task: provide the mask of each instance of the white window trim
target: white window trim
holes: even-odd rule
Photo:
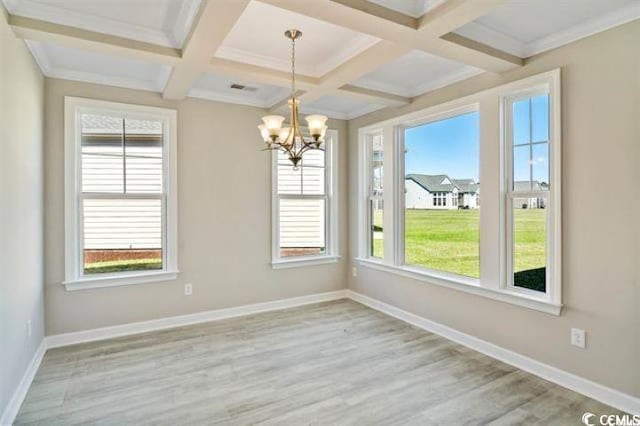
[[[518,88],[505,95],[501,96],[501,119],[503,124],[501,128],[501,144],[503,152],[503,188],[501,204],[501,212],[504,233],[501,250],[501,258],[504,262],[502,284],[510,291],[546,300],[550,303],[561,304],[561,174],[561,134],[560,79],[559,72],[550,82],[531,86],[527,88]],[[509,189],[513,183],[513,161],[512,108],[513,102],[526,98],[549,93],[549,175],[550,187],[548,191],[539,192],[535,191],[514,191]],[[538,197],[546,199],[546,252],[547,256],[546,271],[546,289],[545,293],[538,292],[524,288],[516,287],[513,282],[513,199],[521,197],[532,198]]]
[[[177,114],[175,110],[73,97],[65,97],[65,279],[63,284],[67,290],[77,290],[165,281],[175,279],[178,274],[177,227]],[[166,199],[163,215],[163,270],[101,274],[97,276],[83,276],[81,272],[82,248],[80,231],[82,216],[80,210],[81,176],[80,126],[78,116],[79,111],[91,111],[99,113],[111,113],[128,115],[162,121],[166,128],[163,150],[163,186]],[[145,194],[141,194],[135,198],[142,198]]]
[[[367,147],[369,135],[381,132],[385,135],[383,142],[385,159],[384,168],[385,184],[384,199],[385,259],[380,259],[369,256],[367,247],[369,225],[368,220],[359,220],[358,233],[358,252],[354,259],[359,265],[428,283],[450,288],[554,315],[560,315],[563,306],[561,300],[561,227],[560,181],[561,173],[560,68],[483,91],[422,110],[360,128],[358,132],[358,165],[359,169],[358,218],[367,218],[367,186],[369,170]],[[548,219],[553,225],[553,236],[547,239],[552,243],[549,269],[553,271],[553,289],[545,294],[507,286],[505,210],[505,168],[504,115],[503,110],[493,119],[500,120],[501,152],[500,208],[499,263],[500,278],[494,282],[487,282],[444,272],[404,264],[404,220],[395,220],[404,216],[404,195],[399,191],[404,173],[404,146],[403,139],[405,126],[412,126],[465,113],[465,108],[478,108],[475,104],[490,97],[502,106],[502,99],[520,91],[529,91],[537,87],[546,87],[550,95],[550,131],[554,143],[550,150],[552,165],[550,172],[551,192],[549,196],[553,205],[553,212],[548,211]],[[392,179],[392,185],[387,185],[388,179]]]
[[[338,177],[338,159],[337,155],[338,131],[330,128],[326,133],[324,148],[326,152],[325,165],[325,187],[326,195],[317,196],[325,200],[325,232],[326,252],[320,255],[288,257],[284,258],[280,257],[279,224],[279,196],[277,192],[277,156],[278,152],[274,150],[271,157],[271,185],[272,193],[271,201],[272,207],[271,211],[272,231],[272,255],[271,264],[273,269],[283,269],[331,263],[336,263],[340,257],[338,253],[338,193],[337,189]]]

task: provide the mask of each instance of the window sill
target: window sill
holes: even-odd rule
[[[301,257],[293,259],[281,260],[283,259],[271,261],[272,269],[284,269],[289,268],[309,266],[323,264],[333,263],[337,263],[341,256],[335,255],[325,255],[323,256]]]
[[[65,287],[67,291],[81,290],[108,287],[149,283],[173,280],[177,278],[179,271],[175,270],[172,271],[164,271],[124,274],[97,277],[93,278],[84,278],[68,281],[62,283]]]
[[[360,258],[355,259],[360,265],[374,269],[395,274],[420,281],[455,289],[469,293],[543,312],[552,315],[559,316],[563,306],[550,302],[549,300],[522,293],[518,293],[507,290],[499,290],[480,286],[479,281],[471,278],[452,278],[448,276],[431,274],[419,269],[405,266],[392,266],[375,260]]]

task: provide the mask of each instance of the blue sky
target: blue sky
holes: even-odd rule
[[[405,146],[407,150],[405,165],[405,174],[446,174],[455,179],[471,178],[479,182],[479,112],[473,112],[407,129],[405,135]],[[530,104],[528,99],[515,103],[513,108],[515,144],[526,144],[514,150],[514,168],[515,180],[529,180],[529,164],[533,162],[533,180],[548,182],[548,149],[546,144],[533,145],[533,155],[531,160],[529,142],[531,138],[535,142],[546,140],[548,133],[548,97],[545,95],[532,98]],[[533,124],[529,126],[530,107]]]

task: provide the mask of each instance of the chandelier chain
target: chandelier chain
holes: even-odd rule
[[[295,36],[292,40],[292,51],[291,55],[292,67],[292,76],[291,95],[295,97],[295,45],[296,41]]]

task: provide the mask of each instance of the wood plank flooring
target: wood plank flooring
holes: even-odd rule
[[[584,411],[600,414],[618,412],[607,406],[351,301],[342,300],[280,311],[50,350],[46,354],[16,420],[16,424],[69,425],[120,425],[275,424],[280,425],[325,424],[511,425],[515,424],[580,425]]]

